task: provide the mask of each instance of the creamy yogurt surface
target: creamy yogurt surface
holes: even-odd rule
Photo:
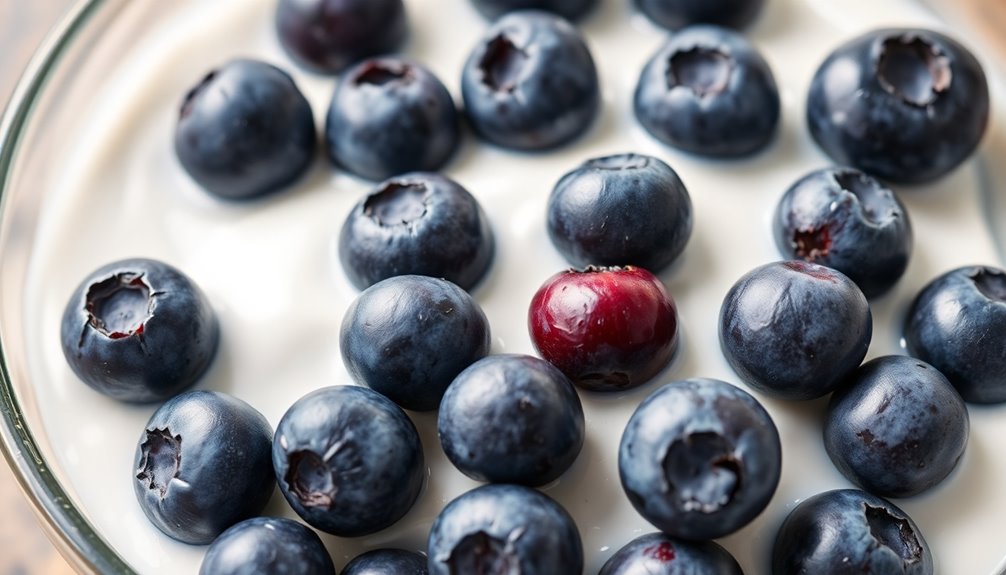
[[[260,200],[233,204],[211,198],[186,175],[173,154],[172,135],[182,97],[212,67],[233,57],[259,57],[289,71],[312,104],[320,131],[336,80],[303,72],[280,50],[273,32],[274,0],[189,1],[128,6],[147,27],[103,81],[100,108],[82,113],[77,131],[66,134],[68,152],[53,159],[66,172],[47,194],[26,291],[30,369],[55,465],[85,514],[125,560],[141,573],[196,573],[205,549],[170,540],[147,521],[133,495],[133,455],[153,406],[127,406],[101,396],[76,379],[61,354],[58,320],[73,289],[90,271],[124,257],[153,257],[179,267],[204,289],[219,314],[222,338],[218,358],[197,387],[231,392],[260,410],[274,426],[294,400],[319,387],[352,383],[340,356],[338,336],[343,314],[357,293],[343,274],[335,250],[338,231],[350,209],[374,184],[333,169],[320,152],[309,174],[288,189]],[[831,163],[809,138],[804,121],[804,98],[817,64],[846,38],[880,25],[945,27],[909,0],[866,1],[770,0],[758,21],[744,32],[773,67],[784,108],[777,138],[765,151],[744,160],[710,161],[669,149],[650,137],[632,117],[632,94],[641,68],[667,37],[624,1],[606,0],[580,24],[602,79],[603,111],[585,136],[557,150],[532,154],[503,151],[466,134],[460,151],[442,171],[472,192],[486,209],[498,241],[491,273],[473,292],[492,324],[493,352],[534,353],[526,328],[527,305],[542,281],[568,265],[549,242],[545,226],[546,200],[557,179],[590,157],[625,152],[649,153],[671,164],[690,190],[696,228],[682,257],[661,276],[678,307],[682,343],[674,362],[649,384],[616,395],[581,392],[587,423],[586,445],[571,469],[543,490],[570,511],[583,537],[587,573],[596,573],[606,559],[629,540],[655,530],[632,509],[618,481],[617,448],[624,424],[640,401],[664,383],[691,377],[714,377],[745,387],[724,361],[719,346],[716,321],[723,296],[744,272],[778,258],[769,219],[779,197],[801,175]],[[937,488],[914,498],[893,500],[918,523],[934,554],[938,573],[993,573],[1006,553],[1000,530],[1006,511],[1006,461],[996,447],[1006,435],[1006,407],[969,406],[972,426],[969,446],[957,470]],[[909,209],[916,245],[907,273],[891,293],[873,302],[874,336],[867,358],[901,352],[900,323],[911,298],[935,275],[964,264],[1001,264],[983,212],[981,159],[974,159],[929,187],[894,188]],[[821,437],[826,400],[793,403],[754,394],[772,414],[783,440],[783,476],[770,506],[748,526],[720,541],[750,574],[767,573],[771,545],[780,522],[799,501],[824,490],[851,486],[828,460]],[[427,530],[444,503],[478,484],[451,467],[437,442],[435,413],[410,413],[424,445],[430,476],[417,504],[399,523],[374,535],[348,540],[322,534],[338,568],[363,550],[386,546],[424,550]],[[459,105],[461,65],[488,25],[465,0],[406,0],[412,35],[400,53],[429,67],[449,88]],[[265,514],[296,517],[277,490]],[[947,31],[967,44],[960,31]]]

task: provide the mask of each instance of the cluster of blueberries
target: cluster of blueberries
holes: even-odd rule
[[[353,208],[342,229],[338,254],[348,277],[361,291],[344,316],[339,338],[344,361],[357,386],[323,387],[295,401],[273,431],[262,415],[242,400],[214,391],[188,390],[212,362],[220,335],[214,313],[197,285],[168,264],[148,259],[123,260],[96,270],[72,295],[61,324],[66,360],[84,383],[125,402],[162,402],[136,446],[134,488],[151,523],[175,539],[209,546],[202,573],[264,572],[335,573],[317,534],[295,520],[257,517],[276,485],[304,522],[331,535],[354,537],[379,531],[404,517],[422,491],[426,465],[419,434],[404,410],[438,411],[438,437],[449,460],[465,475],[487,483],[450,501],[431,526],[426,556],[401,550],[374,550],[355,559],[342,574],[581,573],[584,555],[578,529],[562,506],[536,489],[565,473],[584,445],[584,413],[576,390],[619,391],[647,383],[673,360],[678,338],[676,304],[656,276],[683,252],[693,227],[690,195],[674,170],[657,158],[636,154],[591,158],[562,177],[549,197],[547,224],[552,243],[575,268],[547,279],[529,304],[528,328],[539,357],[490,353],[490,325],[470,293],[492,263],[495,244],[487,216],[468,190],[437,172],[457,148],[461,118],[444,85],[420,64],[389,55],[407,34],[406,14],[400,0],[280,1],[275,15],[279,38],[295,61],[313,71],[342,74],[326,118],[325,141],[332,162],[379,185]],[[807,118],[812,137],[840,166],[815,171],[795,183],[777,203],[773,230],[784,261],[765,264],[740,277],[723,302],[718,323],[723,353],[742,381],[758,393],[799,401],[831,395],[824,435],[826,451],[843,474],[862,488],[820,493],[797,506],[781,527],[773,551],[773,573],[933,573],[929,546],[908,515],[882,497],[908,497],[935,486],[955,468],[968,442],[966,403],[1005,402],[1006,272],[979,266],[953,270],[932,281],[913,301],[904,332],[909,354],[864,361],[873,331],[869,302],[896,284],[911,257],[912,233],[906,209],[882,181],[916,184],[943,176],[975,151],[988,119],[988,90],[980,65],[962,45],[928,30],[878,30],[850,40],[821,64],[808,95]],[[773,420],[752,394],[722,381],[698,378],[660,386],[636,408],[623,433],[618,456],[619,477],[631,505],[661,532],[640,536],[613,555],[600,573],[740,573],[740,566],[714,539],[733,533],[759,515],[775,493],[781,470],[781,443]],[[696,154],[729,158],[754,153],[772,140],[780,114],[778,91],[767,63],[737,29],[761,12],[761,0],[637,0],[637,7],[657,24],[676,31],[643,69],[633,101],[637,120],[657,140]],[[589,52],[572,21],[593,8],[594,0],[474,0],[494,23],[466,62],[461,83],[467,120],[481,139],[512,150],[542,150],[568,143],[587,129],[600,106],[598,78]],[[238,200],[276,191],[300,176],[316,150],[312,111],[286,72],[262,62],[238,59],[208,74],[185,98],[176,130],[175,148],[185,170],[211,194]]]

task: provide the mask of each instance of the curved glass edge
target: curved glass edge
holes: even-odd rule
[[[48,531],[47,535],[68,562],[79,572],[136,574],[101,537],[76,506],[50,468],[24,418],[24,414],[15,392],[3,350],[3,342],[0,338],[0,450]],[[38,97],[73,40],[103,4],[105,0],[79,0],[48,35],[22,75],[0,122],[0,214],[6,202],[4,191],[10,181],[19,145]]]

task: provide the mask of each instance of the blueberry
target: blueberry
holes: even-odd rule
[[[597,5],[598,0],[471,0],[472,4],[487,18],[494,20],[508,12],[526,9],[535,9],[554,13],[568,20],[576,20],[588,13]]]
[[[912,249],[913,237],[908,212],[895,194],[872,177],[854,168],[830,167],[813,171],[800,179],[785,192],[776,207],[773,222],[776,243],[784,258],[805,260],[837,269],[854,281],[869,299],[886,292],[899,280],[907,266]]]
[[[174,136],[174,147],[181,165],[196,182],[211,194],[228,199],[246,199],[281,190],[304,173],[313,159],[316,147],[316,130],[310,105],[287,73],[269,63],[248,59],[237,59],[226,63],[208,73],[184,98]]]
[[[750,155],[766,147],[774,136],[780,118],[780,100],[778,90],[770,67],[754,46],[742,35],[729,29],[711,25],[695,25],[683,29],[673,35],[646,64],[639,78],[634,95],[634,113],[641,126],[655,138],[672,147],[699,155],[726,158]]]
[[[811,136],[835,162],[855,167],[885,180],[909,184],[928,182],[947,174],[972,154],[983,136],[989,117],[989,90],[984,72],[976,58],[959,42],[941,33],[922,29],[878,29],[854,37],[831,52],[815,73],[807,96],[806,115]]]
[[[495,240],[487,217],[477,200],[457,182],[436,173],[416,172],[393,177],[377,185],[371,193],[357,203],[343,224],[339,239],[339,255],[344,269],[351,282],[361,290],[383,279],[397,275],[416,274],[444,278],[467,290],[473,288],[488,271],[494,256]]]
[[[881,498],[856,489],[839,489],[817,494],[802,501],[787,516],[777,534],[772,552],[772,574],[777,575],[824,573],[832,575],[892,574],[913,575],[933,575],[934,563],[928,544],[912,519],[895,505]]]
[[[713,541],[691,541],[673,538],[661,532],[642,535],[634,539],[618,550],[602,567],[598,575],[700,575],[704,574],[727,575],[742,575],[742,571],[738,563],[728,551]]]
[[[687,189],[675,171],[664,162],[654,157],[640,154],[621,154],[590,159],[561,178],[552,191],[547,206],[547,229],[552,242],[564,257],[576,267],[634,265],[656,273],[668,266],[684,249],[692,231],[692,205]]]
[[[198,575],[335,575],[335,567],[322,541],[314,531],[294,520],[278,517],[255,517],[233,525],[221,534],[208,548],[201,564]]]
[[[762,265],[747,273],[735,283],[724,298],[719,317],[719,337],[722,351],[731,366],[745,383],[761,392],[787,399],[811,399],[824,396],[840,385],[843,379],[857,368],[865,357],[872,335],[872,314],[864,294],[847,276],[831,268],[798,260],[790,260]]]
[[[908,497],[921,493],[938,484],[956,467],[965,450],[969,434],[969,418],[965,403],[946,378],[931,366],[919,360],[904,356],[882,356],[865,363],[832,395],[824,427],[825,448],[838,469],[851,481],[873,494],[885,497]]]
[[[421,443],[415,426],[400,408],[382,395],[368,388],[353,386],[332,386],[315,390],[296,401],[281,418],[273,441],[272,462],[281,491],[295,512],[313,527],[334,535],[348,537],[367,535],[390,526],[406,514],[418,497],[426,470]]]
[[[381,281],[363,291],[351,305],[344,316],[340,334],[341,352],[350,373],[357,382],[367,385],[406,409],[425,411],[437,408],[446,389],[461,371],[488,354],[491,346],[490,326],[484,312],[468,293],[447,280],[415,275],[394,276]]]
[[[428,546],[429,572],[433,575],[455,575],[472,573],[537,575],[580,574],[583,569],[583,550],[580,535],[571,517],[559,504],[546,495],[532,488],[505,484],[487,484],[464,493],[447,504],[434,521],[429,533]]]
[[[353,173],[372,180],[381,180],[410,171],[434,171],[440,169],[453,155],[459,140],[459,120],[453,99],[441,81],[427,69],[415,62],[393,57],[366,59],[342,75],[330,104],[325,131],[328,154],[333,163]]]
[[[556,368],[542,359],[518,354],[502,354],[483,358],[461,372],[446,391],[438,415],[438,437],[448,458],[459,470],[475,480],[536,486],[545,484],[557,478],[570,467],[580,452],[584,439],[584,414],[580,400],[571,382]]]
[[[713,539],[733,533],[753,520],[767,506],[778,485],[781,472],[781,443],[775,424],[767,412],[754,397],[737,387],[719,380],[696,378],[664,385],[649,395],[634,411],[623,432],[618,453],[619,478],[630,502],[642,517],[670,536],[692,540]]]
[[[599,82],[593,59],[579,31],[568,21],[558,16],[538,10],[520,10],[504,15],[491,26],[468,57],[463,69],[461,87],[466,112],[473,128],[484,139],[502,147],[521,150],[539,150],[557,147],[574,139],[588,129],[600,108]]]
[[[987,266],[965,266],[948,271],[929,282],[911,302],[904,328],[904,339],[908,353],[930,364],[946,376],[965,400],[974,403],[1001,403],[1006,401],[1006,357],[1003,352],[1006,347],[1006,272],[999,268]]]
[[[91,273],[74,291],[63,313],[61,325],[61,342],[64,355],[73,372],[90,387],[114,399],[129,402],[154,402],[166,399],[192,386],[206,371],[215,355],[219,339],[219,329],[216,316],[205,295],[192,280],[170,265],[150,259],[127,259],[108,264]]]
[[[426,556],[417,552],[386,548],[372,550],[359,555],[349,562],[339,575],[428,575]]]
[[[338,73],[359,60],[393,51],[402,44],[408,33],[407,13],[402,0],[279,0],[275,15],[276,29],[280,43],[290,57],[299,65],[309,70],[323,74]]]
[[[204,390],[189,390],[165,402],[151,416],[138,442],[133,465],[133,487],[141,508],[152,524],[172,538],[191,544],[208,544],[229,527],[258,514],[268,502],[276,486],[270,459],[273,430],[264,416],[244,401],[224,393]]]
[[[657,25],[670,30],[677,30],[693,24],[712,24],[739,29],[748,26],[762,11],[764,0],[635,0],[636,7],[648,18]]]

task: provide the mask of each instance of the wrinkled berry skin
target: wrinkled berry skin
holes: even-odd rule
[[[432,72],[415,62],[393,57],[367,59],[349,70],[341,77],[329,106],[325,130],[328,156],[334,164],[367,179],[378,181],[406,172],[439,170],[453,155],[459,141],[459,116],[450,93]]]
[[[778,485],[781,472],[781,443],[774,421],[756,399],[736,386],[714,379],[696,378],[664,385],[645,399],[631,416],[622,435],[618,457],[619,478],[630,502],[642,517],[670,536],[692,540],[713,539],[732,533],[749,523],[767,506]]]
[[[681,254],[690,236],[693,224],[691,199],[683,182],[671,167],[655,157],[638,154],[622,154],[590,159],[561,178],[552,190],[547,207],[547,228],[552,244],[575,267],[635,265],[657,273],[664,269]]]
[[[272,429],[265,417],[244,401],[224,393],[204,390],[191,390],[178,395],[163,404],[154,412],[138,442],[133,465],[133,487],[141,508],[152,524],[170,537],[189,544],[208,544],[232,525],[259,514],[268,502],[276,486],[271,464]]]
[[[691,541],[673,538],[662,532],[656,532],[637,537],[618,550],[603,566],[598,575],[700,575],[704,574],[727,575],[744,575],[738,563],[728,551],[714,541]]]
[[[335,567],[322,541],[313,530],[294,520],[278,517],[255,517],[236,524],[224,531],[208,548],[200,567],[199,575],[335,575]]]
[[[547,279],[532,298],[528,316],[529,330],[533,345],[541,357],[558,367],[573,383],[585,389],[599,391],[619,391],[639,386],[652,378],[669,364],[677,347],[678,340],[676,306],[660,280],[644,268],[626,267],[588,267],[581,271],[572,269],[560,272]]]
[[[727,293],[720,311],[719,336],[722,351],[731,366],[744,382],[758,391],[785,399],[800,400],[822,397],[840,385],[843,379],[858,367],[866,355],[872,335],[872,314],[863,292],[846,275],[827,267],[795,259],[762,265],[742,276]]]
[[[405,409],[428,411],[438,407],[445,391],[457,375],[470,365],[488,354],[491,346],[490,326],[481,308],[467,292],[447,280],[415,275],[404,275],[385,279],[364,290],[346,311],[340,331],[340,349],[348,371],[355,380],[381,393]]]
[[[69,299],[61,320],[61,345],[68,364],[79,378],[98,392],[123,402],[144,403],[162,401],[192,386],[207,370],[215,355],[219,339],[219,327],[215,313],[205,295],[193,281],[176,268],[152,259],[135,258],[113,262],[98,269],[82,281]]]
[[[488,271],[494,257],[495,239],[487,216],[474,196],[458,183],[440,174],[415,172],[391,178],[377,185],[372,192],[355,205],[343,224],[339,239],[339,257],[347,276],[356,287],[362,290],[379,281],[396,275],[415,274],[443,278],[466,290],[472,289]]]
[[[787,516],[777,534],[772,552],[772,575],[790,575],[820,573],[833,575],[895,574],[902,575],[933,575],[934,563],[928,544],[912,519],[895,505],[881,498],[857,489],[838,489],[817,494],[802,501]]]
[[[917,359],[905,356],[882,356],[867,362],[854,372],[832,396],[825,421],[824,442],[827,453],[843,475],[865,490],[882,497],[907,497],[919,494],[940,483],[957,465],[965,450],[969,434],[969,417],[965,403],[947,379],[933,367]]]
[[[438,435],[446,456],[460,471],[477,480],[498,483],[513,483],[535,486],[543,485],[556,479],[571,466],[581,450],[584,441],[585,425],[583,408],[573,385],[557,368],[540,358],[514,354],[488,356],[475,363],[461,373],[448,388],[438,414]]]
[[[492,25],[469,55],[462,72],[461,89],[466,112],[472,126],[480,137],[501,147],[527,151],[554,148],[572,140],[587,130],[598,113],[600,105],[599,83],[594,61],[580,33],[570,22],[556,15],[537,10],[521,10],[506,14]]]
[[[416,552],[397,549],[376,549],[357,556],[346,565],[340,575],[428,575],[426,556]]]
[[[220,198],[234,200],[249,199],[282,189],[302,175],[313,160],[316,148],[316,130],[312,111],[308,102],[287,73],[269,63],[248,59],[236,59],[222,65],[209,73],[185,97],[174,133],[174,145],[177,157],[188,174],[206,191]]]
[[[568,20],[575,21],[587,14],[597,5],[598,0],[470,0],[477,10],[490,20],[495,20],[508,12],[527,9],[535,9],[554,13]]]
[[[408,19],[403,0],[280,0],[276,7],[275,24],[279,41],[289,56],[301,67],[319,74],[337,74],[361,59],[394,51],[402,44],[408,34]]]
[[[857,36],[834,50],[818,68],[807,95],[806,115],[810,133],[821,149],[837,163],[852,166],[885,180],[905,184],[929,182],[947,174],[972,154],[983,136],[989,117],[989,90],[985,74],[976,58],[960,43],[938,32],[922,29],[878,29]]]
[[[869,299],[886,293],[902,276],[908,264],[913,244],[913,234],[907,210],[895,194],[871,176],[853,168],[830,167],[811,172],[794,183],[784,194],[777,205],[773,220],[773,230],[777,246],[785,259],[800,259],[837,269],[854,281]]]
[[[1006,357],[1002,354],[1006,346],[1006,272],[999,268],[987,266],[967,266],[951,270],[930,281],[914,299],[908,312],[904,328],[904,338],[908,353],[930,364],[944,374],[967,402],[981,404],[1001,403],[1006,401]]]
[[[713,24],[738,29],[746,27],[760,14],[765,0],[635,0],[636,7],[655,24],[669,30],[677,30],[693,24]]]
[[[428,537],[428,565],[430,575],[451,575],[463,573],[519,573],[523,575],[546,575],[582,573],[583,568],[583,547],[576,525],[565,509],[547,495],[528,487],[504,484],[488,484],[470,490],[448,503],[434,521]]]
[[[275,434],[272,450],[273,469],[281,491],[295,512],[313,527],[340,537],[354,537],[370,534],[390,526],[406,514],[418,497],[426,470],[421,443],[415,425],[400,408],[382,395],[366,387],[340,385],[322,388],[307,394],[292,405],[282,417]]]
[[[643,68],[634,93],[634,113],[640,125],[656,139],[674,148],[706,157],[730,158],[750,155],[766,147],[775,135],[780,115],[780,100],[777,86],[770,67],[754,46],[739,32],[712,25],[693,25],[673,34]]]

